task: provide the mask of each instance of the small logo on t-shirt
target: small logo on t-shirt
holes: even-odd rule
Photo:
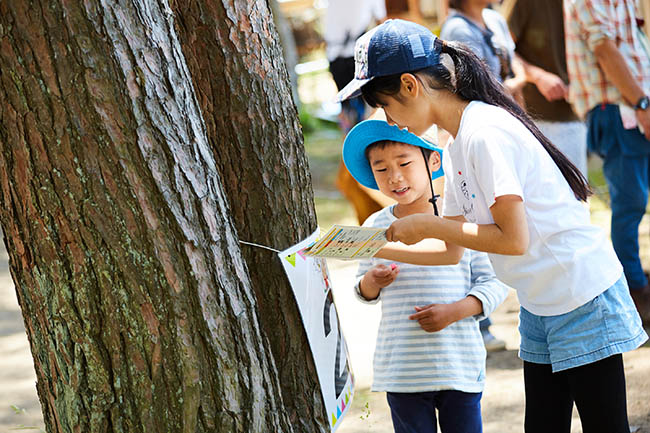
[[[465,200],[462,204],[462,208],[463,214],[466,220],[470,222],[475,222],[476,218],[474,214],[474,209],[472,201],[475,197],[475,195],[470,193],[469,188],[467,182],[463,177],[459,181],[460,190]]]
[[[475,222],[473,203],[468,203],[470,204],[463,204],[462,206],[463,210],[463,214],[465,218],[468,222]]]
[[[463,179],[462,181],[461,179],[460,185],[461,191],[466,199],[469,200],[469,192],[467,186],[467,182]]]

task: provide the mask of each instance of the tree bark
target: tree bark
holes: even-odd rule
[[[197,93],[210,143],[217,157],[219,171],[230,191],[228,197],[235,225],[240,239],[282,250],[309,236],[316,228],[311,179],[296,110],[290,95],[290,83],[278,39],[270,36],[276,34],[267,1],[256,0],[245,2],[214,1],[173,3],[179,37]],[[275,254],[261,248],[245,247],[243,251],[258,301],[261,324],[270,342],[280,374],[283,393],[294,397],[284,405],[291,414],[292,422],[304,431],[315,432],[328,424],[321,416],[324,411],[313,360],[299,315],[291,288]]]
[[[185,57],[194,55],[184,51],[175,27],[177,18],[166,1],[135,0],[116,3],[108,0],[60,2],[0,0],[0,199],[3,205],[0,214],[11,268],[34,359],[38,391],[48,432],[239,432],[298,431],[284,407],[281,385],[257,316],[258,305],[251,287],[257,279],[249,277],[246,260],[241,254],[231,216],[240,217],[241,211],[229,207],[224,190],[233,192],[239,184],[219,175],[222,154],[215,153],[214,135],[201,115],[203,91],[195,92]],[[219,72],[212,80],[223,83],[228,75],[236,72],[234,91],[253,100],[263,94],[245,91],[251,69]],[[290,194],[302,205],[285,208],[285,219],[304,216],[289,214],[296,208],[310,210],[311,188]],[[288,111],[261,101],[259,111],[274,122]],[[283,165],[272,167],[304,187],[310,178]],[[245,186],[270,196],[277,183],[260,172],[261,186]],[[265,132],[274,145],[298,133],[277,129]],[[239,110],[219,113],[224,125],[241,125]],[[259,145],[245,129],[235,138],[242,148]],[[298,399],[318,401],[313,384],[309,382]],[[255,30],[259,40],[274,39],[268,27]],[[286,161],[300,161],[301,156],[282,149]],[[266,274],[273,275],[281,268],[276,262]],[[214,2],[204,1],[193,4],[211,8]],[[287,323],[299,320],[296,314],[285,317]],[[293,235],[301,238],[310,223]],[[266,220],[268,225],[285,223],[281,220]],[[267,255],[258,267],[272,263]],[[261,221],[252,217],[245,220],[252,225]]]

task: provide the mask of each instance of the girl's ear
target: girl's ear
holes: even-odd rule
[[[419,89],[419,83],[417,79],[413,74],[408,73],[404,73],[400,76],[401,86],[401,91],[405,92],[406,95],[411,96],[417,96]]]

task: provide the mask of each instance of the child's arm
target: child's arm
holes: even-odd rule
[[[426,266],[435,265],[453,265],[458,264],[463,255],[464,248],[457,245],[451,244],[435,239],[424,239],[414,245],[405,245],[397,242],[389,243],[378,252],[374,257],[400,262]]]
[[[382,289],[392,283],[399,273],[399,268],[395,265],[388,266],[380,264],[368,270],[361,279],[358,284],[358,289],[359,293],[365,300],[370,301],[377,299]]]
[[[476,224],[466,222],[462,216],[447,218],[442,218],[426,214],[417,214],[404,217],[392,223],[386,233],[387,240],[394,242],[399,241],[409,245],[417,243],[423,239],[432,238],[439,239],[446,242],[448,246],[452,244],[476,250],[506,255],[521,255],[525,253],[528,247],[529,239],[528,229],[523,202],[520,196],[513,195],[504,195],[496,198],[495,204],[490,208],[494,222],[493,224]],[[407,260],[399,260],[407,263],[426,264]]]
[[[467,296],[473,296],[480,300],[482,304],[482,311],[477,317],[478,321],[487,317],[505,300],[508,293],[508,286],[497,279],[495,275],[489,260],[485,253],[474,251],[470,251],[471,286]]]

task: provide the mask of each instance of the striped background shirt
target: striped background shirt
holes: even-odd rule
[[[569,91],[569,99],[578,115],[584,118],[587,113],[596,106],[603,103],[620,104],[626,103],[620,92],[606,77],[598,62],[594,53],[594,48],[605,39],[611,40],[617,46],[633,76],[646,94],[650,94],[650,60],[642,46],[637,27],[634,0],[564,0],[564,12],[567,64],[570,82]]]
[[[414,306],[422,306],[434,303],[450,303],[463,299],[470,293],[482,301],[485,316],[490,314],[505,298],[508,288],[496,278],[486,254],[466,249],[460,264],[453,266],[420,266],[398,263],[400,271],[395,281],[381,291],[378,300],[366,301],[358,292],[358,282],[369,269],[378,264],[390,265],[390,261],[375,258],[360,261],[356,289],[359,300],[370,303],[381,301],[382,315],[377,337],[373,366],[374,373],[372,390],[392,392],[419,392],[445,390],[457,390],[465,392],[482,392],[484,384],[486,353],[477,321],[484,315],[467,318],[452,324],[439,332],[429,333],[421,329],[417,322],[408,319],[409,315],[415,313]],[[396,219],[392,213],[392,207],[388,207],[369,217],[363,225],[369,227],[387,227]]]

